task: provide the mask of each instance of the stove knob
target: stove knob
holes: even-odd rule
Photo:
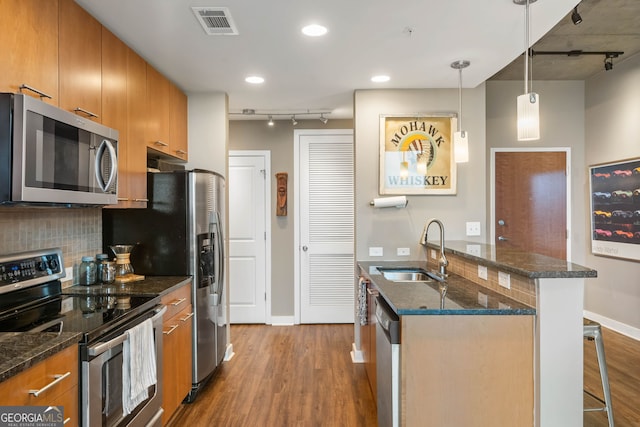
[[[45,261],[39,261],[37,265],[37,269],[40,271],[46,271],[47,269],[47,262]]]
[[[54,271],[57,271],[59,265],[57,259],[53,258],[51,260],[50,258],[49,265],[50,269]]]

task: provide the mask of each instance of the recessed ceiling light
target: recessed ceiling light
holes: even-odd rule
[[[244,79],[248,83],[255,84],[259,84],[264,83],[264,78],[263,78],[259,76],[250,76]]]
[[[379,83],[386,82],[390,80],[390,77],[386,75],[376,75],[378,76],[373,76],[371,79],[372,82]]]
[[[303,34],[308,35],[306,36],[316,37],[325,35],[328,31],[327,28],[321,25],[313,24],[303,27],[302,30]]]

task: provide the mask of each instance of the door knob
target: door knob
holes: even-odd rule
[[[501,241],[508,241],[509,239],[503,236],[498,236],[498,240]]]
[[[501,219],[499,220],[498,221],[498,225],[503,226],[505,225],[505,221]]]
[[[302,250],[306,252],[308,249],[308,247],[307,246],[303,246],[302,249]]]

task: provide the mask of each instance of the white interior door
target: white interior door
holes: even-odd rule
[[[267,286],[270,275],[267,260],[267,229],[270,222],[267,193],[270,187],[269,180],[268,154],[254,154],[250,151],[232,151],[229,156],[229,275],[230,323],[266,323],[270,314],[268,310]]]
[[[354,295],[353,291],[354,269],[354,192],[353,135],[351,130],[325,131],[308,131],[296,132],[298,150],[299,206],[299,269],[300,323],[352,323],[354,319]]]

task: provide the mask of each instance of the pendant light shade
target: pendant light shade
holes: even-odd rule
[[[465,163],[469,161],[468,132],[462,130],[462,70],[470,65],[470,62],[465,60],[461,60],[451,63],[451,67],[458,70],[459,75],[458,84],[459,110],[458,108],[458,127],[457,132],[454,133],[453,143],[454,149],[454,158],[456,163]]]
[[[531,83],[529,79],[530,46],[529,41],[529,30],[530,22],[529,7],[530,3],[533,3],[537,0],[512,0],[516,4],[525,6],[525,28],[524,81],[524,94],[517,97],[517,137],[518,141],[531,141],[540,139],[539,100],[539,95],[531,90]]]

